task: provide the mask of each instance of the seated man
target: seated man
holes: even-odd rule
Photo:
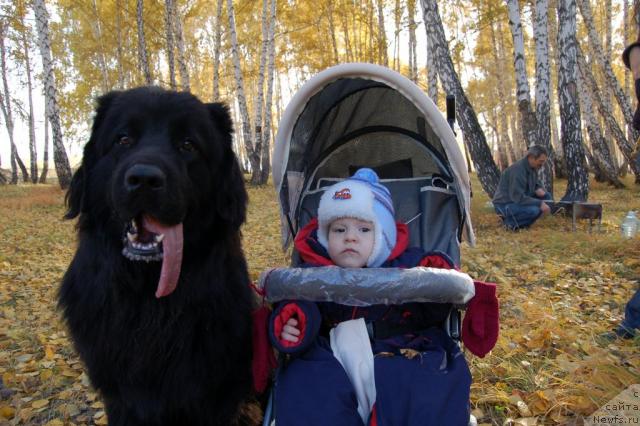
[[[493,198],[494,207],[507,229],[516,230],[529,227],[542,215],[550,212],[550,206],[542,200],[552,201],[551,195],[546,192],[538,179],[538,171],[548,158],[548,153],[545,147],[537,145],[532,145],[527,152],[526,156],[508,167],[502,174],[496,191]]]

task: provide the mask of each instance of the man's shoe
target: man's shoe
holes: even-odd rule
[[[599,335],[597,339],[599,342],[604,344],[611,343],[619,339],[629,340],[635,338],[636,334],[634,330],[631,330],[621,325],[616,328],[616,329]]]

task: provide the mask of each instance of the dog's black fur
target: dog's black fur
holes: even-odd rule
[[[110,425],[228,425],[245,422],[238,415],[238,407],[251,391],[251,318],[252,300],[246,263],[242,252],[239,228],[245,219],[247,197],[242,176],[231,148],[232,125],[227,108],[220,104],[204,104],[191,94],[167,91],[159,88],[138,88],[122,92],[112,92],[99,98],[90,139],[85,148],[81,166],[74,175],[67,197],[68,219],[78,216],[79,246],[60,288],[59,301],[77,350],[87,367],[91,382],[103,395]],[[184,224],[184,254],[177,289],[167,296],[155,298],[161,262],[131,261],[123,255],[123,234],[130,220],[145,214],[166,225]],[[140,164],[153,167],[161,179],[148,186],[133,187],[127,179],[133,167]]]

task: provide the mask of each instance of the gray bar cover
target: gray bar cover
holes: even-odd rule
[[[276,302],[287,299],[302,300],[317,302],[332,302],[352,306],[367,306],[379,304],[389,305],[416,302],[450,303],[464,306],[475,294],[473,280],[467,274],[454,270],[424,267],[404,268],[345,268],[333,266],[298,268],[276,268],[265,271],[260,276],[258,284],[266,293],[266,299],[270,302]]]

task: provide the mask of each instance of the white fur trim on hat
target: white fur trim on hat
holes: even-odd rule
[[[320,200],[318,211],[318,242],[328,251],[328,230],[330,225],[334,220],[346,217],[369,221],[374,224],[374,246],[371,254],[367,262],[367,267],[378,267],[388,258],[396,243],[396,228],[390,196],[387,190],[380,191],[381,186],[377,181],[377,175],[371,170],[375,179],[372,183],[359,179],[350,179],[334,184],[326,189]],[[374,191],[377,191],[377,199]]]

